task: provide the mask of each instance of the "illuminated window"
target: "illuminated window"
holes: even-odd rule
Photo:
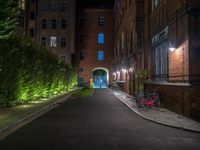
[[[100,16],[98,20],[98,25],[99,27],[103,27],[104,25],[104,17],[102,16]]]
[[[57,38],[55,36],[51,36],[50,43],[50,47],[56,47],[57,45]]]
[[[18,3],[18,7],[23,10],[25,10],[25,0],[19,0]]]
[[[103,33],[99,33],[98,36],[98,44],[103,44],[104,42],[104,34]]]
[[[103,61],[104,59],[104,52],[103,51],[99,51],[98,54],[98,61]]]

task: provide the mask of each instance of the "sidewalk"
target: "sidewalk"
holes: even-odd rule
[[[200,122],[195,121],[179,114],[173,112],[169,110],[164,108],[160,108],[159,110],[156,108],[148,108],[142,109],[138,108],[135,102],[132,97],[121,91],[116,91],[110,90],[117,98],[125,104],[136,113],[142,117],[148,120],[149,120],[162,124],[169,126],[197,132],[200,132]]]

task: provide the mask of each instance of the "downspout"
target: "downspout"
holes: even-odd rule
[[[141,17],[142,15],[141,20],[141,31],[142,37],[141,35],[142,40],[141,38],[141,43],[142,57],[141,66],[143,70],[144,68],[144,0],[142,0],[141,9]]]

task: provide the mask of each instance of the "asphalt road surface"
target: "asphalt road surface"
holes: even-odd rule
[[[0,142],[0,150],[200,150],[200,134],[173,128],[165,126],[145,120],[133,112],[126,106],[116,98],[106,89],[96,89],[93,95],[94,96],[81,98],[71,98],[61,105],[52,110],[35,120],[16,131],[5,139]]]

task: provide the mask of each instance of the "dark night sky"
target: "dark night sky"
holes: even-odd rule
[[[77,4],[82,7],[103,7],[108,8],[106,7],[111,8],[114,6],[114,1],[116,0],[77,0]]]

